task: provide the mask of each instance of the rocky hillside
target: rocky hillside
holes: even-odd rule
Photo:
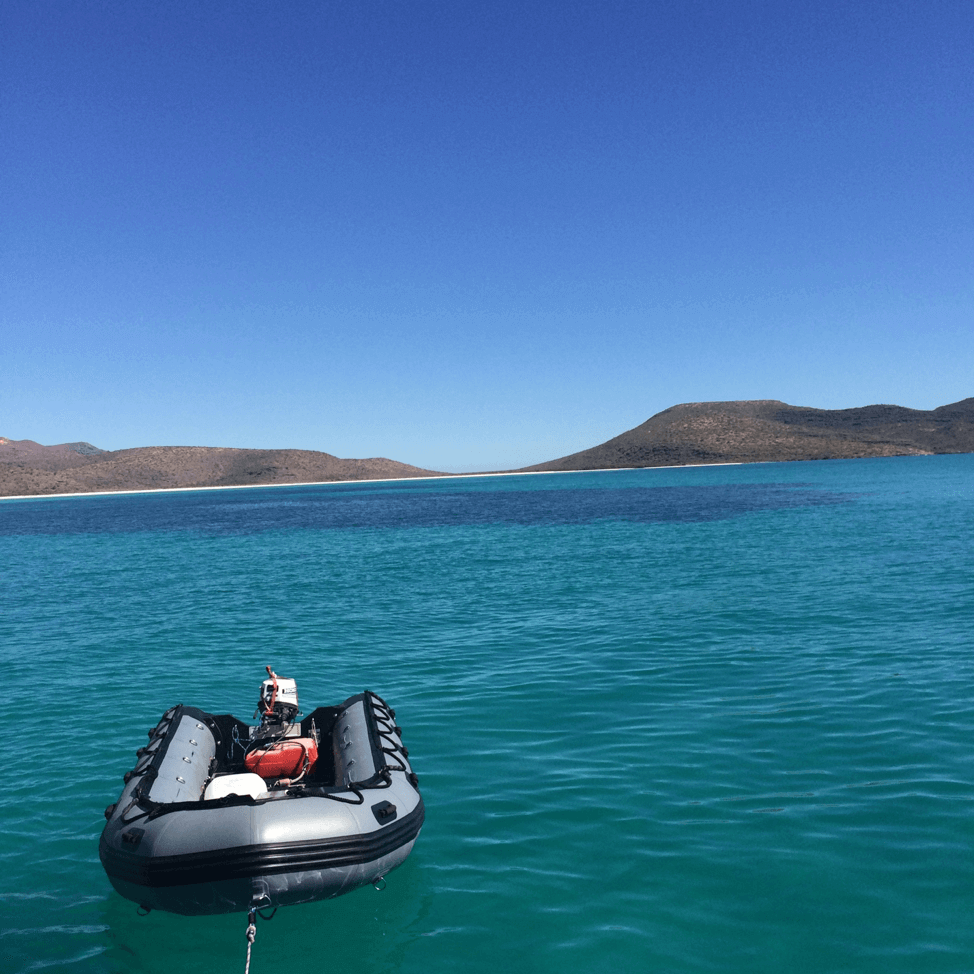
[[[639,426],[602,444],[559,459],[523,468],[527,472],[715,463],[779,461],[974,452],[974,397],[925,412],[887,404],[840,410],[825,410],[792,406],[775,400],[692,403],[670,407]],[[108,452],[83,442],[46,447],[29,440],[14,441],[0,437],[0,496],[190,487],[253,485],[423,477],[438,473],[383,458],[343,459],[321,452],[301,450],[264,450],[197,447],[148,447]]]
[[[434,472],[383,458],[343,459],[322,452],[288,449],[266,450],[199,447],[148,447],[106,452],[83,442],[46,447],[28,440],[17,441],[0,438],[0,496],[190,487],[278,484],[346,480],[388,479],[429,476]]]
[[[928,411],[889,405],[876,405],[840,410],[825,410],[793,406],[774,400],[692,403],[674,406],[657,414],[639,426],[590,449],[523,469],[531,471],[571,470],[711,463],[779,461],[974,452],[974,397]]]

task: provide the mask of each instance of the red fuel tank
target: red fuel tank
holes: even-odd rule
[[[255,749],[246,755],[245,764],[247,769],[265,779],[273,779],[299,776],[305,769],[306,760],[308,773],[313,769],[317,759],[317,745],[312,737],[301,737],[278,741],[264,748]]]

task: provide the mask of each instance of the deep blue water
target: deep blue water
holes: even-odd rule
[[[334,901],[286,909],[259,927],[251,971],[355,968],[362,972],[707,971],[974,971],[974,702],[974,455],[0,501],[0,645],[5,677],[0,721],[7,773],[0,794],[0,971],[243,971],[245,917],[144,917],[112,891],[97,859],[103,807],[114,800],[147,730],[173,702],[250,717],[265,663],[296,679],[306,709],[370,687],[395,705],[427,805],[427,822],[413,854],[380,894],[369,887]]]

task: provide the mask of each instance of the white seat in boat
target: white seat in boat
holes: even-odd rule
[[[243,773],[224,775],[213,779],[206,788],[204,794],[204,800],[218,799],[230,795],[248,795],[256,799],[268,796],[265,782],[260,776],[254,773]]]

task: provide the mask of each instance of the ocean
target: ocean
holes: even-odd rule
[[[103,808],[114,801],[148,729],[176,702],[250,719],[266,664],[297,681],[304,711],[369,688],[395,706],[426,805],[426,822],[412,855],[379,892],[368,886],[336,900],[287,908],[258,926],[250,972],[566,972],[974,972],[974,455],[961,455],[178,492],[0,501],[3,786],[0,790],[0,971],[241,973],[246,956],[245,915],[188,918],[156,912],[144,917],[113,891],[97,859]]]

